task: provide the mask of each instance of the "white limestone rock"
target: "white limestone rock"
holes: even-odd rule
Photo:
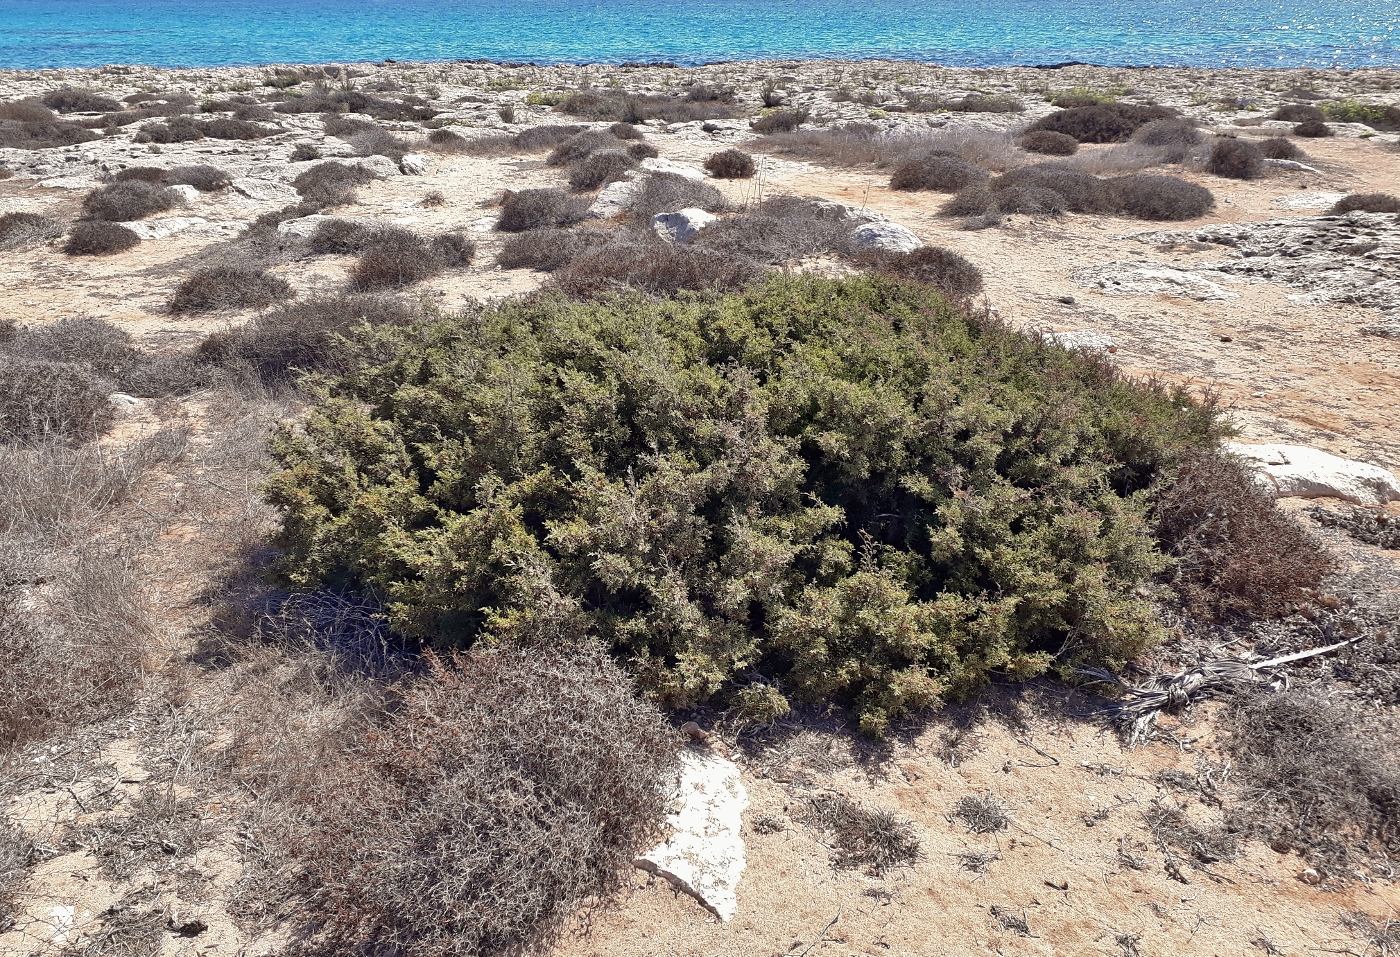
[[[1228,442],[1224,446],[1226,450],[1241,457],[1256,468],[1261,478],[1279,497],[1338,498],[1360,505],[1381,505],[1400,498],[1400,479],[1388,470],[1379,466],[1348,459],[1306,446]]]
[[[1276,198],[1272,201],[1272,205],[1286,209],[1295,210],[1329,209],[1346,194],[1333,191],[1307,191]]]
[[[717,216],[702,209],[692,207],[673,212],[656,214],[653,218],[653,229],[661,238],[677,244],[686,244],[692,241],[700,231],[718,220]]]
[[[702,169],[659,157],[643,159],[640,167],[649,172],[674,174],[696,182],[704,182],[706,177]]]
[[[238,194],[254,201],[280,205],[289,205],[299,201],[300,197],[296,190],[287,184],[270,180],[254,178],[237,178],[232,181],[231,188]]]
[[[910,252],[923,247],[924,243],[909,229],[896,223],[879,221],[862,224],[853,230],[851,236],[854,247],[859,250],[878,250],[894,252]]]
[[[428,169],[428,159],[425,155],[418,153],[407,153],[402,158],[399,165],[400,170],[407,175],[423,175]]]
[[[181,197],[181,204],[188,205],[197,202],[201,199],[201,195],[200,191],[191,185],[183,184],[178,184],[168,188]]]
[[[1131,263],[1112,263],[1076,270],[1071,277],[1081,285],[1115,295],[1142,295],[1165,294],[1200,301],[1222,301],[1238,298],[1238,295],[1195,273],[1164,266],[1144,266]]]
[[[400,166],[388,157],[379,155],[366,156],[347,161],[348,165],[355,166],[366,170],[376,176],[382,178],[391,178],[400,174]]]
[[[120,224],[133,232],[142,240],[156,240],[182,233],[211,236],[232,236],[240,230],[240,224],[235,222],[213,222],[202,217],[186,216],[126,222]]]
[[[627,213],[635,204],[640,182],[629,178],[610,183],[602,189],[589,209],[589,216],[593,218],[610,219]]]
[[[742,833],[742,816],[749,799],[737,765],[728,759],[708,752],[683,751],[673,806],[666,823],[667,839],[638,859],[637,866],[663,877],[696,899],[723,922],[732,919],[738,908],[737,890],[746,864],[746,851]]]
[[[320,214],[316,214],[283,221],[277,225],[277,229],[279,233],[300,238],[308,238],[315,233],[318,227],[323,223],[338,218],[332,216]]]

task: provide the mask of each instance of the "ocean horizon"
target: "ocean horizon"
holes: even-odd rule
[[[1150,0],[1112,7],[1086,0],[996,0],[978,5],[935,0],[915,6],[901,0],[754,2],[735,0],[594,0],[305,0],[292,4],[270,0],[229,0],[214,7],[185,0],[147,0],[136,8],[122,0],[0,0],[0,68],[64,68],[123,64],[168,67],[246,66],[279,63],[486,60],[545,64],[663,62],[686,66],[727,60],[908,59],[958,66],[1041,66],[1077,62],[1126,67],[1179,66],[1230,68],[1347,68],[1400,66],[1400,5],[1393,0]]]

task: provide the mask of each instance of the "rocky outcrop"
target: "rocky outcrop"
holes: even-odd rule
[[[636,200],[639,183],[632,179],[624,179],[609,184],[602,189],[589,209],[589,215],[594,218],[609,219],[623,215],[631,209]]]
[[[1260,280],[1278,282],[1304,291],[1299,301],[1361,305],[1392,313],[1400,312],[1400,219],[1392,214],[1353,212],[1343,214],[1247,223],[1218,224],[1185,231],[1157,231],[1134,236],[1146,244],[1174,246],[1204,243],[1229,249],[1229,258],[1209,265],[1213,271]]]
[[[1126,295],[1145,295],[1164,294],[1200,301],[1218,301],[1238,298],[1238,294],[1225,289],[1216,283],[1195,273],[1164,266],[1147,266],[1131,263],[1111,263],[1100,266],[1088,267],[1075,271],[1071,278],[1077,283],[1109,294]]]
[[[1258,445],[1230,442],[1224,447],[1256,467],[1261,478],[1279,497],[1338,498],[1361,505],[1380,505],[1400,498],[1400,479],[1385,468],[1336,456],[1320,450],[1304,446],[1264,444]]]
[[[407,153],[401,159],[399,165],[401,172],[407,175],[423,175],[428,169],[428,159],[425,155],[418,153]]]
[[[653,218],[653,228],[658,235],[667,240],[679,244],[686,244],[692,241],[700,231],[718,220],[718,216],[698,208],[687,208],[674,212],[657,214]]]
[[[911,231],[898,223],[876,221],[864,224],[856,227],[851,234],[852,245],[859,251],[872,250],[894,252],[910,252],[920,248],[925,244]]]
[[[682,753],[672,809],[665,824],[667,839],[637,860],[637,866],[667,879],[679,889],[691,895],[722,921],[729,921],[737,911],[737,889],[746,865],[746,851],[742,833],[742,814],[749,800],[737,764],[712,752],[689,750]]]

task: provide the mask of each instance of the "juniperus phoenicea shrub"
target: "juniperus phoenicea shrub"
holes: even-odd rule
[[[631,294],[585,302],[545,294],[405,327],[366,327],[355,334],[349,371],[329,381],[303,426],[280,433],[270,497],[282,512],[287,574],[298,583],[352,582],[382,595],[395,630],[440,646],[600,637],[663,703],[676,707],[748,695],[848,703],[870,733],[882,734],[891,720],[974,690],[994,672],[1022,679],[1081,661],[1118,665],[1160,638],[1159,624],[1145,595],[1167,562],[1153,539],[1147,503],[1155,481],[1188,452],[1212,445],[1219,430],[1214,413],[1178,391],[1128,380],[1105,360],[1044,342],[956,308],[929,287],[878,277],[782,276],[734,293],[657,298]]]

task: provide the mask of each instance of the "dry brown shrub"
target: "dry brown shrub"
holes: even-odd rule
[[[586,218],[590,203],[586,198],[573,196],[563,190],[552,188],[516,190],[507,194],[502,204],[496,228],[504,232],[517,232],[544,227],[555,227],[568,225]]]
[[[168,304],[173,313],[206,312],[245,308],[264,309],[293,296],[293,291],[286,281],[261,269],[236,266],[214,266],[197,270],[178,286]]]
[[[650,230],[653,217],[658,214],[672,212],[688,208],[698,208],[713,212],[727,210],[728,203],[720,191],[708,183],[698,182],[673,173],[654,173],[643,178],[632,199],[630,217],[635,224]]]
[[[64,252],[70,255],[106,255],[124,251],[136,247],[140,242],[140,238],[134,231],[117,223],[101,221],[78,222],[72,228],[64,245]]]
[[[180,203],[179,194],[165,187],[137,180],[113,183],[94,190],[84,198],[82,208],[85,215],[91,219],[120,222],[135,220],[173,208]]]
[[[706,159],[704,167],[714,178],[729,179],[749,178],[755,175],[757,167],[752,155],[736,149],[727,149],[715,153]]]
[[[960,254],[938,247],[927,246],[910,252],[866,251],[854,257],[857,264],[874,272],[898,278],[920,282],[934,286],[950,298],[966,299],[981,293],[983,286],[983,277],[980,269]]]
[[[41,214],[22,212],[13,212],[0,215],[0,251],[14,250],[54,239],[63,234],[63,226],[59,221]]]
[[[0,435],[7,441],[32,441],[49,438],[77,439],[90,438],[109,429],[114,417],[108,397],[110,390],[87,365],[30,358],[22,355],[0,354]]]
[[[569,174],[569,186],[576,190],[592,190],[612,182],[626,178],[629,172],[637,168],[638,162],[627,150],[619,150],[605,149],[592,152],[576,164]]]
[[[1334,876],[1346,877],[1358,861],[1393,861],[1400,853],[1400,769],[1396,766],[1397,729],[1383,718],[1369,717],[1313,691],[1300,689],[1247,695],[1233,703],[1225,717],[1225,746],[1234,759],[1240,804],[1228,814],[1238,828],[1296,850]]]
[[[635,856],[654,838],[666,805],[668,773],[675,762],[676,738],[656,708],[635,696],[630,680],[602,649],[552,650],[501,648],[461,656],[408,683],[393,716],[375,734],[364,736],[313,780],[302,820],[289,845],[310,937],[303,949],[312,953],[411,953],[425,957],[471,954],[517,954],[549,942],[571,916],[618,889]]]
[[[598,297],[632,288],[656,295],[669,295],[684,290],[722,290],[738,288],[758,279],[764,272],[760,265],[743,256],[692,246],[676,246],[655,240],[601,246],[582,254],[554,273],[554,282],[567,294],[580,297]]]
[[[511,235],[505,239],[497,256],[497,264],[506,269],[527,268],[550,272],[562,267],[579,255],[612,241],[611,234],[601,230],[581,229],[544,228]]]
[[[1018,141],[1021,148],[1027,151],[1041,154],[1066,156],[1076,154],[1079,144],[1075,138],[1062,133],[1044,130],[1042,131],[1031,131],[1022,135]]]
[[[1194,456],[1181,463],[1172,479],[1159,490],[1153,510],[1157,535],[1164,549],[1176,559],[1171,582],[1189,610],[1205,618],[1224,619],[1239,616],[1274,616],[1282,613],[1317,588],[1332,562],[1322,548],[1297,522],[1279,510],[1271,492],[1259,484],[1251,470],[1237,458],[1215,453]]]
[[[1362,211],[1372,213],[1400,213],[1400,197],[1391,194],[1379,193],[1353,193],[1345,196],[1334,204],[1329,211],[1332,215],[1356,211]]]
[[[1228,178],[1247,180],[1262,178],[1265,172],[1264,158],[1259,148],[1253,144],[1234,138],[1222,137],[1215,140],[1206,163],[1206,170],[1212,174]]]

